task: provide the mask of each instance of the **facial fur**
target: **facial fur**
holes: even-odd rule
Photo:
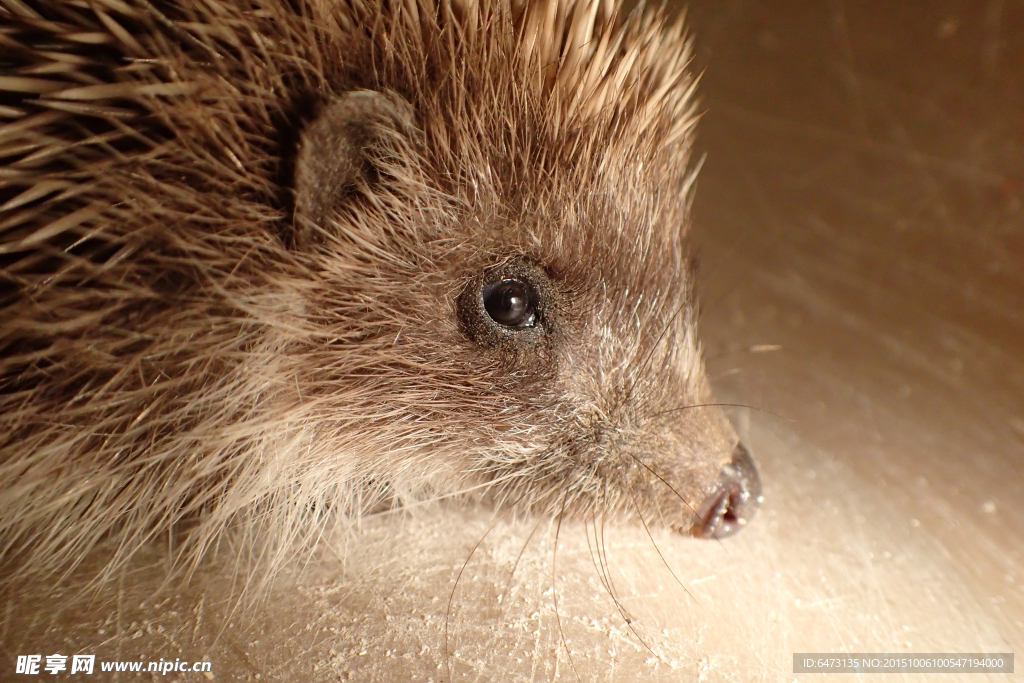
[[[688,164],[695,105],[683,31],[656,12],[621,16],[603,0],[361,2],[357,0],[102,0],[92,3],[39,0],[0,6],[7,53],[0,89],[0,157],[0,558],[23,574],[67,569],[101,541],[112,539],[111,572],[150,539],[179,531],[181,558],[196,558],[234,527],[272,564],[315,535],[325,517],[352,519],[372,508],[472,491],[513,510],[584,515],[612,514],[685,529],[733,453],[737,439],[710,394],[700,357],[685,239],[692,175]],[[509,280],[523,284],[533,306],[531,325],[504,326],[489,317],[481,289]]]

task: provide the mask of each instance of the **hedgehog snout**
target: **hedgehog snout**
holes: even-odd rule
[[[694,509],[698,518],[689,532],[696,537],[721,539],[736,533],[745,526],[754,515],[762,500],[762,486],[756,467],[747,449],[740,442],[734,449],[731,461],[722,467],[718,481],[702,503]]]

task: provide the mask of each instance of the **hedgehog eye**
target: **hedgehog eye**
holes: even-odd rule
[[[467,282],[456,300],[456,312],[461,333],[483,348],[499,349],[515,353],[537,345],[550,343],[556,330],[561,299],[556,285],[544,270],[522,257],[513,257],[484,270],[476,277]]]
[[[494,321],[504,326],[514,328],[532,328],[536,322],[536,305],[535,296],[531,287],[517,279],[508,278],[483,286],[481,293],[485,310]]]

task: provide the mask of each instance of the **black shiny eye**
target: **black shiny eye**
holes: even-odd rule
[[[523,257],[511,257],[493,266],[485,268],[467,282],[456,300],[458,321],[461,332],[481,348],[494,350],[506,360],[521,358],[520,354],[529,350],[547,348],[555,338],[562,302],[557,287],[545,270]]]
[[[481,292],[485,309],[490,317],[496,322],[507,327],[520,328],[528,328],[533,327],[536,321],[536,305],[532,289],[525,283],[515,279],[506,279],[484,286]]]

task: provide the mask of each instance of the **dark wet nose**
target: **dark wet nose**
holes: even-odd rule
[[[732,461],[722,468],[718,485],[712,493],[695,509],[698,519],[690,531],[696,537],[720,539],[736,533],[745,526],[755,513],[762,499],[762,487],[755,465],[749,453],[742,444],[738,444],[733,453]]]

